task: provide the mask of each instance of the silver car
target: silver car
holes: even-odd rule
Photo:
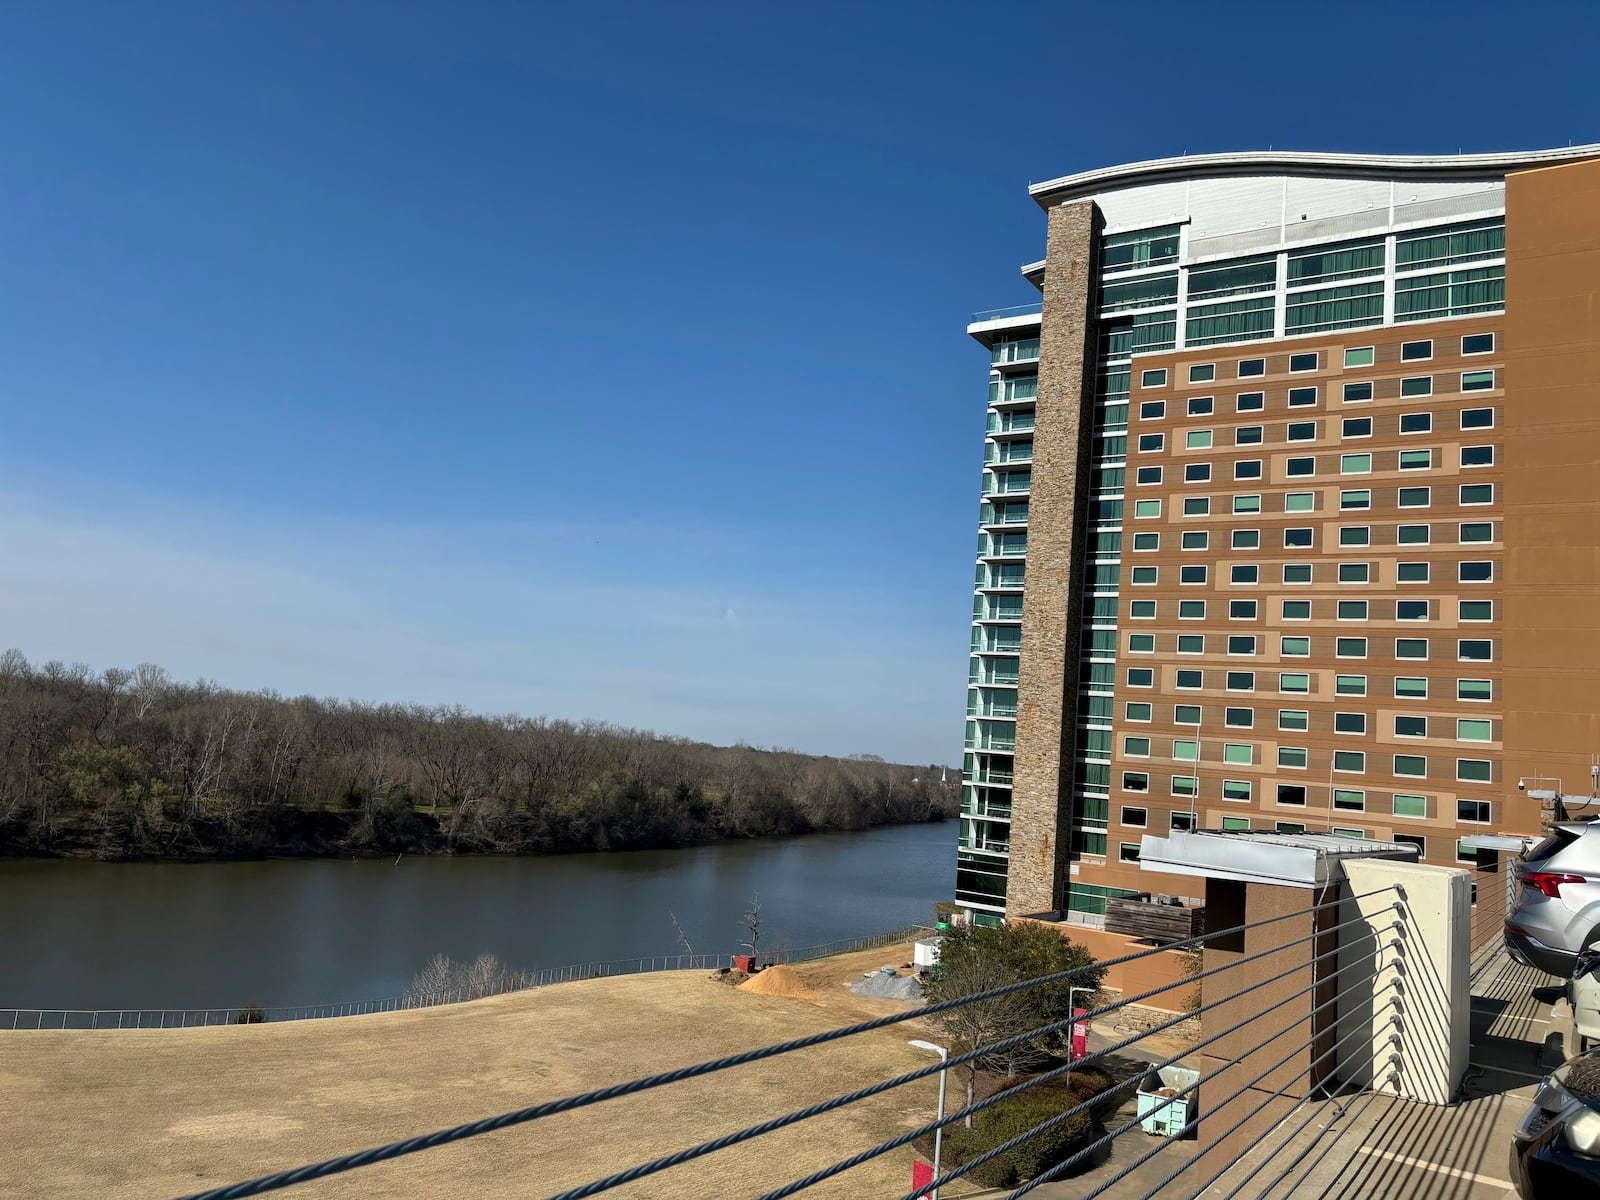
[[[1565,978],[1570,978],[1579,951],[1600,919],[1600,821],[1560,823],[1552,827],[1550,835],[1530,850],[1516,866],[1518,889],[1515,906],[1504,927],[1507,950],[1517,961]]]

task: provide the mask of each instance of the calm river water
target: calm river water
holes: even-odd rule
[[[207,864],[112,864],[58,861],[0,861],[0,896],[9,920],[0,944],[0,1007],[139,1008],[336,1003],[398,995],[427,959],[439,951],[461,960],[487,951],[513,968],[528,969],[681,951],[668,911],[676,912],[697,953],[737,953],[741,917],[759,890],[762,908],[761,945],[798,947],[931,921],[933,903],[953,895],[956,821],[934,824],[676,850],[525,858],[406,858],[396,861],[296,860]]]

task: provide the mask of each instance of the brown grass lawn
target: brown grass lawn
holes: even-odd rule
[[[822,998],[808,1001],[752,994],[710,980],[705,972],[676,972],[572,983],[431,1010],[292,1023],[179,1030],[0,1032],[0,1197],[150,1197],[202,1190],[597,1087],[901,1010],[895,1002],[855,997],[843,988],[863,970],[908,959],[909,945],[813,962],[796,968]],[[291,1189],[287,1195],[314,1197],[539,1197],[932,1061],[905,1041],[930,1034],[918,1021],[602,1104]],[[935,1110],[936,1076],[616,1190],[620,1196],[690,1198],[755,1195],[927,1120]],[[909,1189],[911,1150],[902,1148],[801,1194],[808,1197],[888,1197]]]

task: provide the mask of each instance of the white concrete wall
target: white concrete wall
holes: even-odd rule
[[[1343,864],[1347,879],[1339,924],[1359,919],[1365,924],[1341,929],[1337,961],[1341,989],[1336,1030],[1338,1073],[1343,1080],[1422,1102],[1445,1105],[1453,1101],[1468,1065],[1470,1025],[1470,984],[1471,879],[1468,871],[1385,860],[1347,860]],[[1401,890],[1379,891],[1394,884]]]

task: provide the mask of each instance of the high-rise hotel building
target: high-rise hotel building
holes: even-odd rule
[[[1310,831],[1414,842],[1434,865],[1470,860],[1469,833],[1537,831],[1538,809],[1518,784],[1587,794],[1600,743],[1600,145],[1530,153],[1418,157],[1295,153],[1214,154],[1108,167],[1030,188],[1047,217],[1046,257],[1023,268],[1043,302],[974,316],[967,332],[989,351],[988,405],[971,649],[957,899],[980,919],[1046,913],[1092,925],[1110,897],[1149,890],[1137,867],[1141,835],[1187,828]]]

